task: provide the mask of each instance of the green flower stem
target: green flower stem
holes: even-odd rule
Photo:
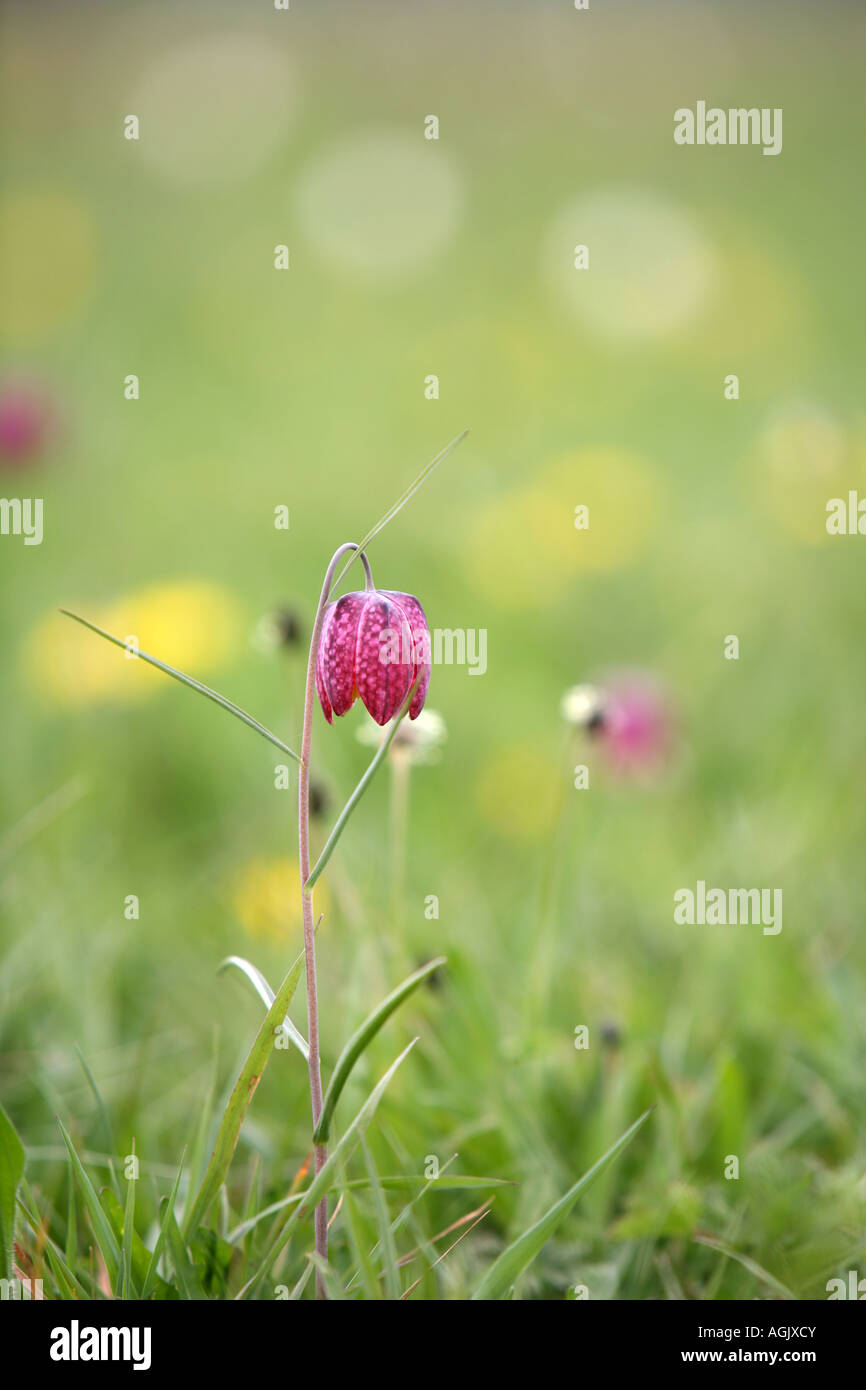
[[[331,560],[323,584],[312,632],[306,679],[299,779],[299,859],[302,900],[308,1016],[309,1057],[308,1062],[313,1128],[317,1128],[321,1114],[323,1098],[321,1078],[313,900],[310,879],[309,777],[315,685],[316,660],[326,606],[332,589],[336,567],[341,557],[348,551],[359,551],[355,543],[345,543],[338,548]],[[323,1198],[317,1205],[315,1213],[315,1246],[317,1255],[327,1262],[328,1244],[327,1198]],[[316,1143],[314,1147],[314,1167],[317,1177],[325,1165],[328,1156],[326,1144]],[[326,1290],[318,1270],[316,1280],[318,1298],[326,1299]],[[372,579],[366,557],[361,555],[370,584]]]
[[[389,761],[390,780],[391,900],[393,943],[393,949],[400,959],[400,968],[408,961],[404,939],[406,910],[407,855],[410,783],[412,767],[408,750],[396,748]]]
[[[386,736],[361,779],[344,806],[312,871],[307,873],[304,883],[304,894],[312,889],[323,871],[350,817],[385,758],[401,722],[408,712],[417,681],[411,687]]]

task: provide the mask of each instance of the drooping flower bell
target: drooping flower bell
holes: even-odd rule
[[[424,704],[430,677],[430,636],[424,611],[414,595],[374,589],[350,593],[327,605],[317,653],[316,672],[318,697],[328,724],[348,711],[359,696],[374,722],[384,726],[398,713],[410,690],[417,681],[409,710],[410,719],[416,719]]]

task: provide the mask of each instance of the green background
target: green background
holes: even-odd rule
[[[294,4],[287,14],[247,4],[6,5],[2,21],[4,299],[3,373],[39,379],[57,406],[51,446],[34,466],[0,477],[4,495],[44,497],[44,544],[0,538],[3,739],[0,850],[2,1097],[29,1151],[28,1178],[62,1233],[66,1178],[55,1113],[97,1163],[107,1136],[73,1049],[82,1048],[112,1118],[118,1154],[134,1146],[160,1193],[190,1138],[207,1085],[228,1086],[261,1015],[243,981],[215,970],[229,952],[251,957],[275,986],[302,941],[295,898],[266,927],[237,888],[251,862],[294,862],[297,788],[274,790],[274,750],[188,692],[134,668],[88,695],[83,673],[124,659],[53,612],[65,605],[96,619],[122,600],[147,648],[148,589],[210,585],[190,668],[298,746],[305,651],[264,651],[249,639],[263,615],[289,604],[307,635],[324,570],[337,544],[361,536],[443,444],[467,426],[471,434],[370,549],[378,584],[419,595],[432,627],[487,629],[488,671],[436,667],[428,699],[449,730],[439,761],[411,770],[405,899],[395,904],[388,773],[372,787],[327,870],[318,963],[326,1075],[349,1031],[416,960],[449,956],[440,988],[417,994],[377,1039],[346,1094],[344,1119],[412,1034],[422,1039],[387,1095],[372,1142],[384,1173],[459,1154],[454,1170],[514,1179],[482,1224],[438,1268],[442,1296],[463,1297],[500,1243],[539,1215],[653,1100],[658,1108],[632,1147],[575,1211],[518,1287],[523,1296],[564,1297],[579,1282],[596,1298],[751,1297],[825,1297],[826,1280],[864,1264],[863,555],[866,539],[826,536],[825,501],[866,485],[863,409],[863,11],[857,5],[427,4]],[[594,743],[567,735],[558,709],[565,689],[623,667],[662,679],[678,726],[677,748],[662,776],[617,778]],[[308,1089],[300,1057],[280,1052],[257,1094],[231,1173],[237,1203],[257,1154],[264,1197],[283,1194],[309,1147]],[[784,151],[675,146],[672,112],[697,102],[784,108]],[[784,890],[784,930],[676,926],[673,892],[696,883]],[[316,710],[313,769],[335,813],[366,765],[360,706],[329,730]],[[382,171],[373,188],[340,188],[332,153],[370,139]],[[253,54],[247,88],[214,79],[189,97],[213,43]],[[467,1212],[474,1193],[432,1196],[422,1217],[432,1234]],[[220,112],[234,101],[251,115],[220,161]],[[409,267],[381,249],[426,235],[433,239]],[[699,1243],[701,1232],[720,1238],[758,1271]],[[571,519],[583,501],[591,504],[590,550]],[[587,241],[590,270],[571,268],[572,245]],[[576,762],[590,766],[589,790],[570,787]],[[122,138],[126,114],[140,114],[141,140]],[[123,399],[126,374],[140,376],[140,400]],[[726,635],[740,637],[739,661],[723,659]],[[274,270],[274,246],[285,243],[291,269]],[[739,375],[740,399],[724,399],[727,374]],[[439,141],[423,139],[428,114],[439,116]],[[289,531],[272,526],[279,504],[290,507]]]

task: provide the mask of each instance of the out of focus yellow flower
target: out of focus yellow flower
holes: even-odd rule
[[[251,937],[282,944],[298,935],[302,926],[301,888],[298,861],[287,855],[274,857],[257,856],[247,861],[235,875],[231,889],[231,900],[234,911],[246,931]],[[325,911],[328,900],[327,890],[321,880],[316,888],[316,912]]]
[[[16,270],[6,277],[0,336],[4,344],[19,347],[41,340],[84,302],[92,287],[96,259],[94,226],[88,208],[64,193],[45,190],[10,193],[0,208],[0,261]]]
[[[801,275],[776,249],[763,245],[754,230],[735,226],[724,230],[719,242],[725,252],[719,268],[720,287],[711,311],[679,342],[680,357],[703,370],[711,367],[717,374],[719,395],[727,373],[738,373],[745,398],[747,381],[750,399],[762,392],[773,392],[796,373],[811,354],[815,335],[809,324]]]
[[[817,546],[829,540],[826,528],[828,501],[834,497],[847,498],[850,488],[866,492],[866,432],[861,421],[854,424],[841,420],[823,406],[808,400],[790,400],[775,410],[756,439],[743,465],[744,484],[762,511],[795,540]]]
[[[499,753],[482,768],[476,785],[475,800],[482,818],[507,839],[516,842],[535,842],[549,833],[558,806],[560,785],[555,768],[529,745],[516,744]]]
[[[199,678],[223,663],[237,649],[241,628],[239,609],[234,597],[222,587],[203,580],[150,586],[133,591],[114,603],[95,609],[84,603],[81,614],[123,641],[133,639],[138,648]],[[84,707],[97,703],[135,703],[170,685],[165,675],[54,612],[39,622],[25,643],[23,662],[28,682],[49,702],[66,707]]]
[[[633,453],[613,448],[591,448],[557,456],[537,476],[531,486],[516,490],[495,501],[481,517],[468,552],[468,564],[479,589],[497,605],[511,609],[530,609],[537,606],[539,593],[553,594],[575,573],[610,572],[635,561],[643,549],[659,511],[657,475],[648,461]]]

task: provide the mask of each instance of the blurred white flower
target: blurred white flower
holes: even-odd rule
[[[443,717],[434,710],[425,707],[414,721],[403,719],[388,752],[404,756],[411,762],[421,764],[435,761],[447,737],[447,730]],[[379,747],[387,733],[369,718],[357,731],[358,742],[370,747]]]
[[[562,208],[550,227],[544,259],[550,284],[558,301],[601,338],[619,346],[661,339],[685,327],[703,309],[716,285],[717,259],[714,248],[689,210],[652,192],[632,188],[604,187],[582,195]],[[589,247],[591,270],[575,269],[576,247]]]
[[[562,716],[566,722],[581,728],[591,728],[597,725],[603,717],[604,701],[602,693],[594,686],[584,684],[571,687],[562,698],[560,707]]]
[[[354,279],[383,283],[409,278],[442,252],[453,239],[461,215],[463,182],[449,154],[400,129],[385,127],[352,133],[315,156],[299,176],[294,191],[294,208],[310,241],[320,255]]]

